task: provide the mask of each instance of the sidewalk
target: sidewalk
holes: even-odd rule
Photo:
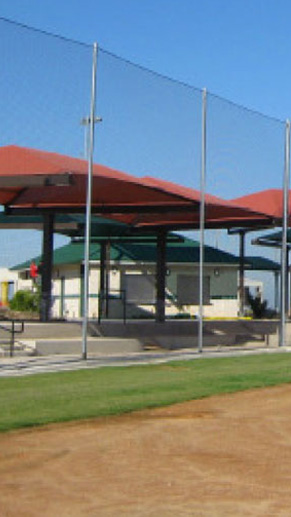
[[[36,357],[16,357],[10,358],[6,357],[0,359],[0,377],[22,376],[41,373],[68,371],[83,369],[88,369],[106,367],[124,367],[136,365],[157,364],[166,363],[171,361],[175,361],[201,359],[219,357],[228,357],[276,353],[287,353],[291,352],[291,347],[282,347],[278,348],[262,346],[253,346],[251,347],[225,347],[205,348],[202,353],[192,349],[187,349],[172,351],[146,351],[139,353],[134,353],[118,355],[91,355],[85,360],[80,357],[75,355]]]

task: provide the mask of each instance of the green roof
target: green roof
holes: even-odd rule
[[[111,260],[123,262],[155,262],[157,257],[157,250],[155,242],[129,242],[121,240],[118,242],[111,243]],[[189,239],[185,239],[181,242],[169,242],[167,245],[167,263],[198,263],[200,251],[198,242]],[[64,246],[54,250],[53,261],[54,265],[74,264],[81,263],[84,257],[84,241],[74,241]],[[222,264],[229,264],[238,265],[239,258],[227,252],[205,245],[204,254],[205,263]],[[90,248],[90,260],[100,261],[100,255],[101,245],[97,242],[92,242]],[[34,257],[29,261],[16,265],[11,269],[16,270],[27,269],[33,259],[37,264],[41,261],[41,257]]]
[[[268,234],[264,234],[254,240],[254,243],[258,245],[274,247],[281,247],[282,241],[282,231],[277,231]],[[287,243],[290,248],[291,240],[291,229],[287,229]]]
[[[82,214],[55,214],[55,233],[60,233],[71,237],[84,236],[85,232],[85,225],[86,217]],[[127,235],[132,230],[129,226],[123,223],[92,215],[91,218],[91,236],[105,237]],[[17,225],[18,228],[33,228],[37,227],[42,228],[43,219],[43,215],[8,215],[4,213],[0,213],[0,228],[8,228]],[[57,224],[62,224],[62,229],[58,228]]]
[[[279,271],[281,268],[280,264],[270,259],[258,256],[247,256],[249,257],[245,257],[245,269],[249,270],[266,271]]]
[[[264,237],[264,239],[272,241],[282,242],[282,231],[277,231],[279,232],[274,232],[269,234]],[[290,244],[291,240],[291,231],[289,228],[287,231],[287,240]]]

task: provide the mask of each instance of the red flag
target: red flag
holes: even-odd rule
[[[31,262],[30,267],[30,277],[34,279],[38,276],[38,269],[37,265],[33,262]]]

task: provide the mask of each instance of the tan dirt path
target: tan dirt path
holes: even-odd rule
[[[7,433],[0,434],[0,517],[6,517],[110,517],[131,517],[206,516],[217,517],[258,516],[291,517],[291,385],[250,391],[184,403],[162,409],[142,411],[134,414]]]

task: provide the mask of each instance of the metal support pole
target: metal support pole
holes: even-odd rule
[[[96,94],[97,57],[98,51],[98,47],[97,43],[94,43],[93,48],[92,75],[91,104],[89,123],[89,138],[88,161],[88,174],[87,187],[86,210],[85,242],[84,257],[84,293],[83,314],[82,337],[82,358],[87,360],[87,336],[88,320],[89,298],[89,269],[90,249],[91,227],[91,211],[92,189],[93,163],[94,141],[95,116]]]
[[[41,278],[41,291],[40,314],[40,320],[43,322],[47,322],[50,320],[51,302],[52,278],[53,252],[53,237],[54,219],[54,215],[49,213],[43,213],[43,242],[42,255]]]
[[[106,241],[102,241],[100,244],[100,266],[99,287],[99,297],[98,318],[98,322],[100,325],[103,314],[104,297],[105,289],[105,278],[106,256]]]
[[[275,271],[274,274],[274,306],[276,313],[279,313],[279,277],[280,275],[278,271]]]
[[[13,357],[14,353],[15,335],[15,323],[13,320],[12,323],[11,333],[10,340],[10,357]]]
[[[241,230],[239,233],[240,244],[239,249],[240,249],[239,264],[239,316],[242,317],[244,316],[245,297],[244,276],[244,271],[245,249],[245,231]]]
[[[166,252],[167,232],[164,230],[160,230],[158,234],[157,243],[157,260],[156,283],[156,321],[161,323],[165,322],[165,301],[166,279]]]
[[[279,346],[284,346],[286,338],[286,324],[287,310],[286,297],[287,277],[286,273],[287,267],[287,238],[289,209],[289,194],[290,172],[290,121],[286,120],[285,139],[285,157],[284,172],[283,195],[283,213],[282,236],[281,259],[281,286],[280,323]]]
[[[203,89],[202,96],[202,136],[201,159],[200,189],[200,244],[199,251],[200,249],[199,268],[199,318],[198,341],[198,349],[201,354],[203,347],[203,296],[204,284],[203,280],[204,264],[204,243],[205,221],[205,190],[206,168],[206,131],[207,109],[207,93],[206,89]]]
[[[286,302],[285,312],[288,318],[290,306],[289,308],[290,302],[290,289],[289,282],[290,284],[289,273],[289,247],[287,243],[286,258],[286,290],[285,294]]]
[[[105,296],[105,317],[109,319],[109,314],[110,294],[110,261],[111,249],[111,245],[110,241],[106,241],[105,256],[105,292],[104,290]]]

